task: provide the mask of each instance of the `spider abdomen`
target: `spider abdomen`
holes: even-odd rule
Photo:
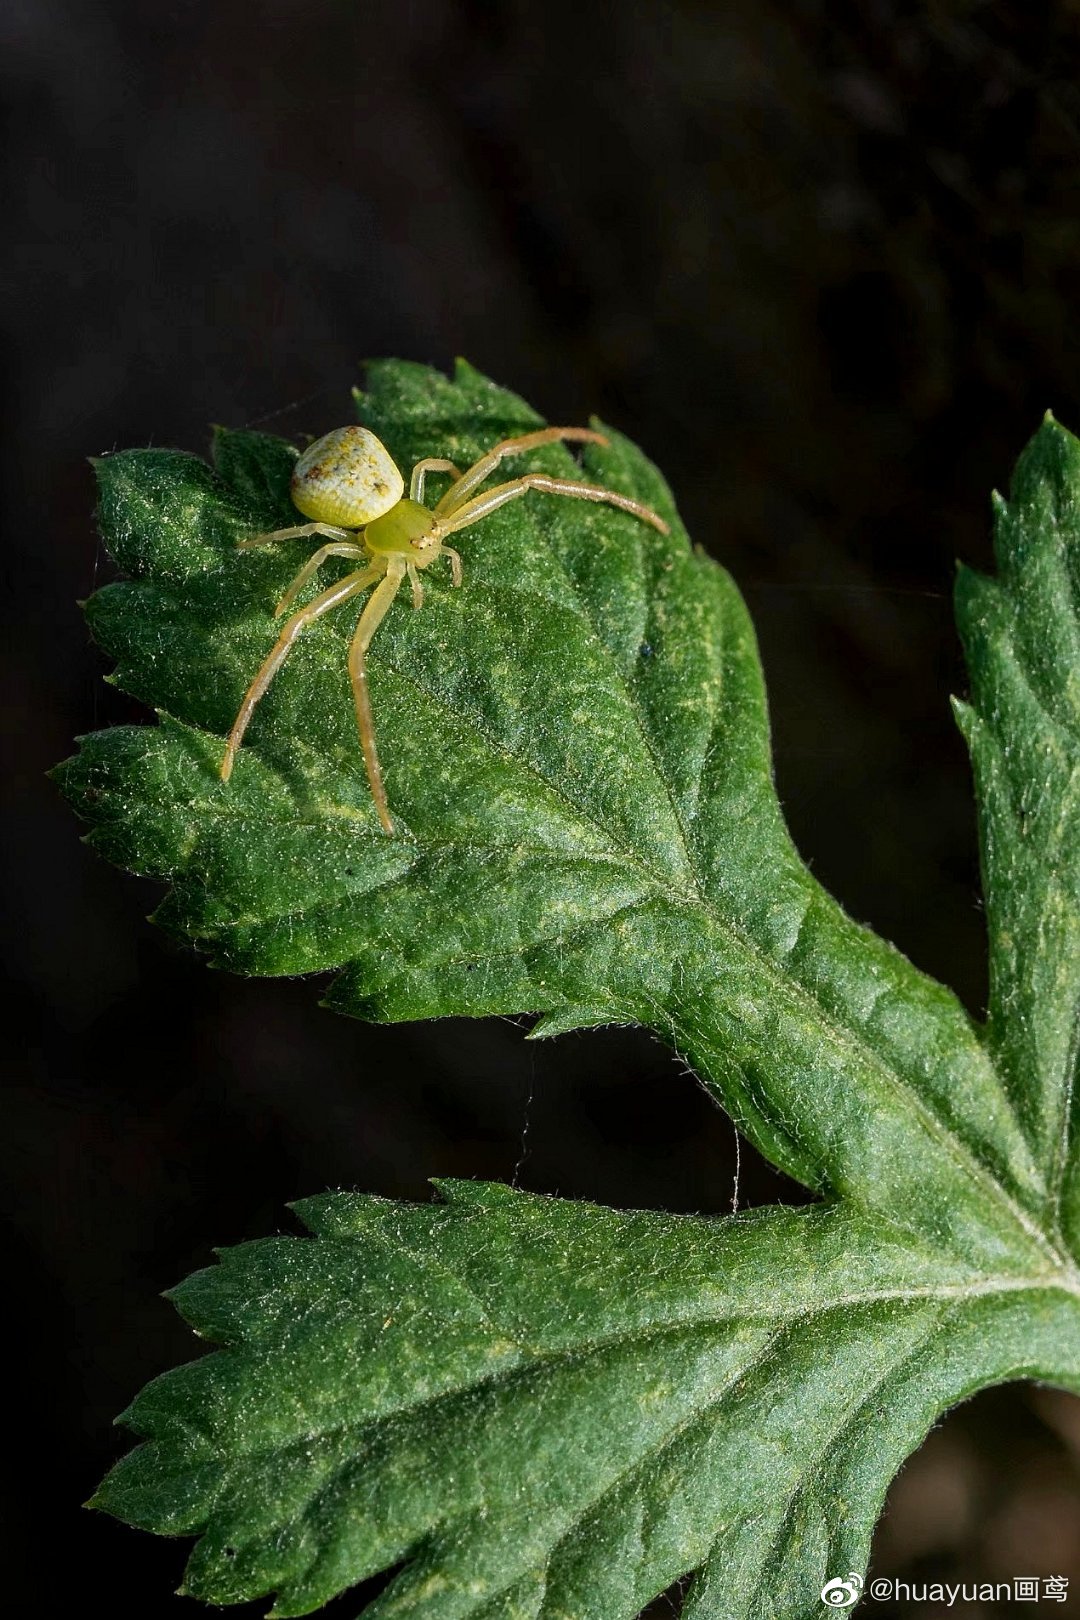
[[[291,498],[300,512],[316,521],[349,529],[359,528],[383,516],[400,502],[404,489],[403,477],[384,445],[370,430],[356,424],[331,431],[311,444],[298,458],[291,479]]]

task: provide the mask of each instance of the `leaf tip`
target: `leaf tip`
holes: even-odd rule
[[[1073,447],[1076,443],[1076,436],[1059,420],[1055,417],[1051,411],[1047,410],[1044,414],[1038,430],[1035,436],[1035,441],[1050,439],[1053,443],[1066,447]]]
[[[1047,410],[1039,427],[1018,458],[1010,486],[1010,502],[1022,508],[1033,502],[1070,500],[1080,478],[1080,440]]]
[[[117,1428],[133,1428],[135,1411],[138,1403],[138,1396],[112,1419],[112,1427]],[[105,1494],[110,1475],[107,1475],[95,1495],[100,1498]]]

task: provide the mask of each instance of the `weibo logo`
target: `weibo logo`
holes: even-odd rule
[[[859,1573],[851,1572],[846,1578],[838,1577],[828,1580],[821,1591],[821,1601],[828,1607],[836,1609],[849,1609],[857,1603],[862,1592],[863,1580]]]

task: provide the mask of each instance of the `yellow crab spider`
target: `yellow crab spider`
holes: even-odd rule
[[[220,774],[228,782],[242,739],[254,710],[300,634],[321,616],[374,586],[353,634],[348,661],[362,751],[370,788],[382,827],[391,836],[394,830],[376,749],[365,656],[374,633],[407,577],[416,609],[423,604],[423,587],[418,573],[445,554],[450,560],[453,586],[461,586],[461,559],[445,539],[531,490],[609,504],[636,516],[666,535],[666,522],[641,502],[600,486],[533,472],[477,493],[502,459],[556,441],[608,444],[605,436],[586,428],[548,427],[499,442],[464,473],[444,457],[426,457],[413,466],[407,498],[402,474],[379,439],[369,429],[352,425],[332,431],[309,446],[298,458],[290,481],[293,504],[310,522],[259,535],[239,543],[245,549],[316,534],[325,540],[297,573],[275,610],[282,616],[329,557],[345,557],[361,564],[290,617],[246,693],[229,735]],[[423,505],[425,478],[430,473],[449,473],[453,482],[432,510]]]

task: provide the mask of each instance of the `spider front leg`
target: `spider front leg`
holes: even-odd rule
[[[526,474],[520,478],[494,487],[473,498],[440,519],[440,533],[451,533],[474,524],[507,502],[519,498],[532,490],[610,505],[636,516],[666,536],[670,531],[669,525],[654,511],[636,500],[600,486],[538,474]]]
[[[387,834],[392,835],[394,831],[375,743],[373,720],[366,669],[366,654],[372,638],[394,599],[411,565],[403,555],[392,555],[387,563],[385,576],[372,594],[360,617],[350,648],[348,660],[361,745],[370,787],[381,825]]]
[[[441,548],[441,553],[450,559],[452,582],[452,587],[460,587],[462,583],[462,563],[460,555],[455,549],[443,544]]]
[[[382,565],[373,563],[366,569],[352,573],[323,592],[293,616],[283,628],[273,648],[246,692],[228,738],[220,772],[221,781],[227,782],[232,773],[236,755],[255,708],[288,655],[299,634],[323,614],[354,596],[378,579],[384,571]]]
[[[569,427],[548,427],[501,441],[462,474],[440,500],[434,509],[437,516],[447,515],[459,509],[495,469],[506,456],[518,454],[554,442],[596,443],[605,447],[609,442],[605,436],[592,429]]]

